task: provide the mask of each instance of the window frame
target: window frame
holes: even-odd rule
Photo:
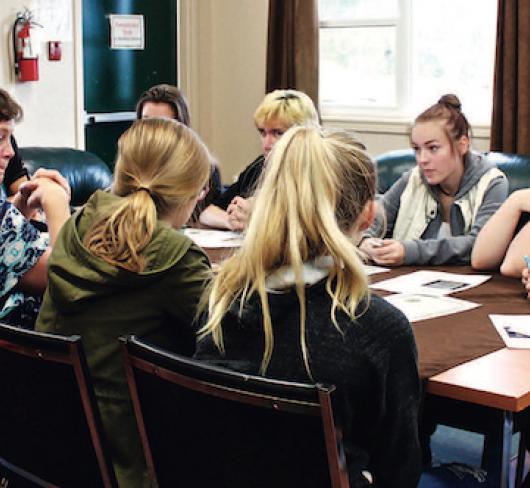
[[[376,133],[385,133],[404,134],[408,133],[413,115],[406,112],[412,95],[412,84],[411,80],[412,66],[412,27],[414,19],[414,12],[411,5],[411,0],[398,0],[399,13],[397,17],[389,17],[378,19],[319,20],[319,32],[323,29],[334,28],[396,27],[396,78],[395,82],[396,98],[396,104],[392,107],[366,107],[351,105],[336,105],[320,103],[320,109],[324,123],[354,122],[363,130]],[[473,125],[473,135],[480,138],[489,137],[491,123],[476,124]]]

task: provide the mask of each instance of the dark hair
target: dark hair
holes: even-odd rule
[[[185,98],[179,88],[168,84],[160,84],[152,87],[145,91],[141,96],[136,106],[136,113],[137,119],[141,119],[143,107],[147,102],[160,103],[165,103],[172,107],[174,114],[174,119],[189,127],[190,125],[190,119],[188,106]]]
[[[414,124],[415,125],[421,122],[436,121],[436,120],[445,121],[444,130],[448,138],[454,144],[463,136],[470,137],[471,133],[471,127],[465,116],[461,110],[461,103],[457,96],[453,94],[446,94],[441,97],[436,104],[433,105],[416,117]]]
[[[0,88],[0,121],[8,121],[13,120],[17,122],[21,120],[23,115],[23,111],[20,105],[12,99],[8,92]]]

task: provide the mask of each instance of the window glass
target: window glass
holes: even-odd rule
[[[321,21],[343,20],[350,19],[362,19],[373,18],[378,19],[382,18],[397,17],[399,10],[399,0],[319,0],[319,16]]]
[[[354,107],[393,107],[396,102],[396,69],[395,56],[396,46],[395,27],[371,27],[369,28],[337,28],[325,29],[321,30],[320,48],[321,52],[320,83],[320,95],[322,103],[336,106],[340,105]]]
[[[495,46],[496,20],[496,0],[416,0],[414,4],[414,22],[412,22],[412,48],[411,67],[412,75],[411,84],[413,88],[410,101],[410,109],[415,115],[434,102],[444,93],[456,93],[462,102],[464,113],[468,114],[470,119],[478,123],[489,124],[491,116]],[[430,22],[434,17],[438,22]]]
[[[347,117],[366,116],[382,119],[411,119],[445,93],[457,94],[471,123],[477,125],[489,125],[491,117],[496,34],[497,0],[319,0],[319,17],[323,23],[320,30],[320,94],[323,117],[339,113]]]

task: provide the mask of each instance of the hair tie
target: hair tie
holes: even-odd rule
[[[150,197],[152,197],[151,190],[149,188],[142,186],[135,190],[135,192],[138,192],[143,191],[147,192]]]
[[[299,96],[296,94],[289,91],[285,91],[283,95],[277,97],[276,100],[286,100],[299,99]]]

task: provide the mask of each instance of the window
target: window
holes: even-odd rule
[[[383,120],[409,120],[436,101],[443,93],[457,93],[471,124],[489,126],[491,115],[496,26],[497,0],[319,0],[320,30],[320,94],[323,117],[364,118]]]

